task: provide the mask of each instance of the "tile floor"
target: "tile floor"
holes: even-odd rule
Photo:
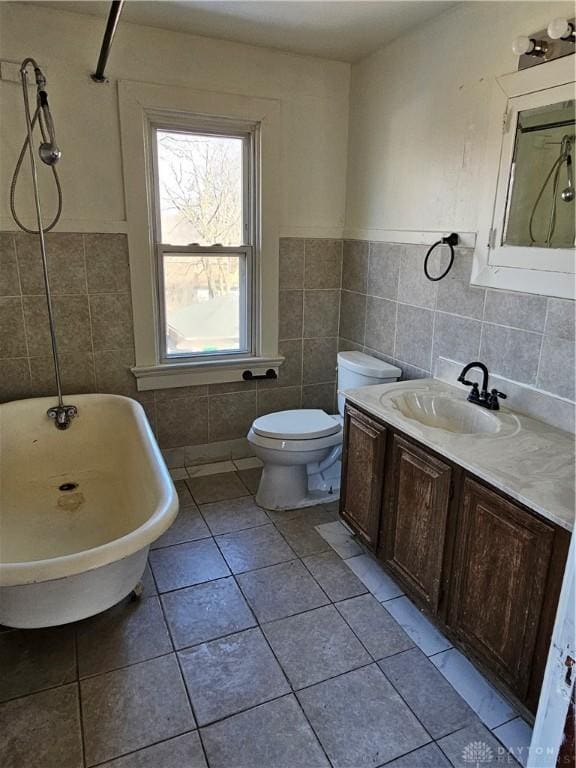
[[[103,614],[74,625],[36,631],[0,630],[0,765],[4,768],[259,768],[445,768],[495,763],[517,765],[509,750],[525,765],[531,730],[510,705],[420,613],[337,519],[337,504],[284,513],[264,513],[252,500],[260,471],[254,462],[173,471],[182,506],[177,521],[151,548],[141,601],[126,601]],[[470,758],[470,750],[483,752]]]

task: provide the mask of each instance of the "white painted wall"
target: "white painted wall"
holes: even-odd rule
[[[358,63],[352,69],[348,166],[346,232],[350,236],[386,240],[386,234],[377,230],[476,231],[491,82],[494,77],[517,69],[517,58],[510,49],[514,37],[546,28],[552,17],[573,15],[573,4],[558,2],[476,2],[455,7]]]
[[[279,99],[282,113],[281,235],[341,236],[344,219],[350,65],[124,23],[118,30],[107,72],[111,83],[97,86],[88,77],[95,67],[105,25],[101,19],[24,4],[0,3],[0,59],[19,61],[33,55],[46,68],[49,95],[63,157],[59,167],[64,191],[64,208],[60,231],[124,231],[125,213],[116,80],[123,79]],[[0,150],[0,229],[14,229],[8,206],[9,182],[25,132],[20,88],[14,83],[0,82],[1,145]],[[18,207],[25,210],[30,199],[27,168]],[[42,185],[47,199],[53,200],[51,184]]]

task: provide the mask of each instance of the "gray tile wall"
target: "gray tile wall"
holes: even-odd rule
[[[209,385],[138,393],[130,367],[135,363],[127,243],[124,235],[53,233],[46,236],[65,393],[103,392],[133,396],[143,404],[162,448],[173,449],[244,438],[256,415],[297,407],[316,407],[335,412],[337,349],[361,349],[401,365],[406,378],[430,376],[438,355],[465,363],[479,357],[495,373],[574,400],[574,302],[518,293],[492,291],[470,286],[471,251],[460,249],[450,275],[439,283],[428,282],[421,273],[425,247],[354,241],[285,238],[280,240],[279,349],[286,359],[277,381]],[[54,394],[54,377],[37,238],[23,233],[0,233],[0,401]]]
[[[284,390],[288,381],[292,388],[290,407],[321,408],[334,413],[336,392],[336,362],[340,317],[342,257],[342,240],[282,238],[280,242],[280,268],[279,315],[280,323],[279,344],[280,352],[287,360],[281,368],[278,382],[272,385],[276,388],[275,398],[266,403],[266,410],[278,410],[281,406]],[[264,383],[261,387],[269,387],[271,383]]]
[[[286,358],[277,382],[251,382],[189,387],[138,393],[130,367],[135,363],[127,241],[125,235],[49,233],[46,239],[62,371],[64,393],[104,392],[131,396],[142,402],[162,447],[168,449],[244,438],[256,415],[300,406],[333,409],[335,401],[335,371],[339,321],[342,253],[341,240],[282,239],[280,243],[280,351]],[[26,233],[0,233],[0,402],[34,396],[53,395],[55,390],[45,299],[37,238]]]
[[[493,373],[571,400],[575,400],[574,361],[575,305],[573,301],[508,291],[499,291],[470,286],[472,250],[458,248],[453,268],[447,277],[439,282],[428,282],[423,273],[423,260],[428,247],[345,240],[343,251],[342,288],[339,349],[359,349],[396,363],[403,368],[405,378],[430,377],[438,357],[446,357],[464,363],[478,359],[486,363]]]

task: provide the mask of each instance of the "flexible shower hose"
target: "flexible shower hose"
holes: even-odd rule
[[[28,228],[19,220],[15,207],[15,192],[18,179],[22,164],[28,145],[29,140],[27,135],[23,145],[16,165],[11,184],[10,191],[10,206],[13,217],[20,228],[26,232],[32,234],[38,234],[38,230]],[[54,218],[50,224],[41,230],[46,233],[54,228],[60,218],[62,210],[62,190],[58,174],[54,165],[51,168],[54,176],[58,197],[58,204],[56,213]],[[40,106],[37,106],[31,124],[33,130],[38,119],[44,142],[48,141],[47,134],[43,121]]]
[[[550,216],[546,241],[549,247],[556,225],[557,195],[561,166],[566,161],[565,155],[560,155],[553,164],[545,180],[534,204],[529,221],[529,234],[532,243],[536,243],[537,239],[534,234],[533,229],[534,220],[538,207],[546,189],[549,181],[554,173],[554,178],[552,188],[552,199]]]

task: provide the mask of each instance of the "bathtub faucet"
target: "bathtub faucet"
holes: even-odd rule
[[[57,406],[51,407],[47,412],[48,417],[54,420],[56,427],[60,430],[66,430],[70,425],[71,421],[78,413],[76,406],[72,405],[65,405],[61,403]]]

